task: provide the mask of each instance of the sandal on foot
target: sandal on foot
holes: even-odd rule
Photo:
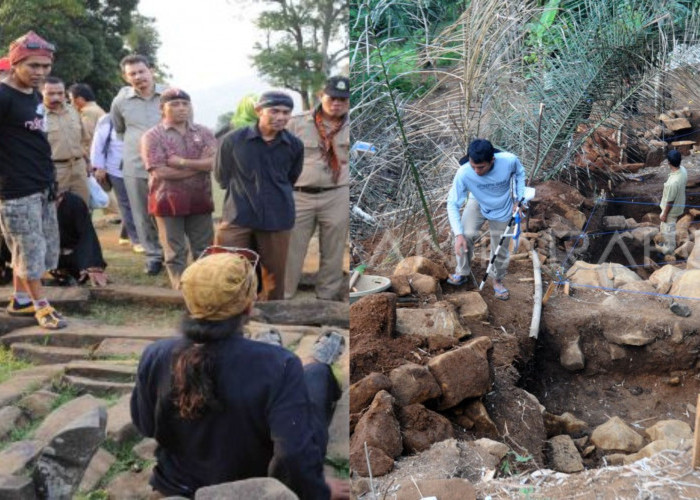
[[[51,330],[56,330],[64,328],[68,325],[65,320],[51,305],[46,305],[36,311],[35,316],[39,326]]]
[[[36,312],[35,306],[31,301],[26,304],[19,304],[14,296],[13,296],[8,305],[6,310],[9,315],[14,316],[33,316]]]
[[[509,299],[509,291],[505,286],[501,284],[499,285],[494,283],[494,294],[497,299],[502,300],[504,301]]]
[[[468,281],[468,276],[464,275],[456,274],[451,274],[446,280],[448,284],[456,286],[460,286],[464,284]]]

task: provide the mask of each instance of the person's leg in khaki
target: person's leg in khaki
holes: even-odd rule
[[[87,175],[86,164],[84,160],[81,159],[76,161],[71,162],[70,173],[69,188],[68,190],[81,197],[89,208],[89,189],[87,183]]]
[[[284,300],[285,274],[285,270],[291,231],[287,231],[255,231],[254,236],[257,245],[257,250],[260,255],[261,264],[271,273],[274,279],[275,286],[268,296],[269,300]]]
[[[343,259],[345,254],[349,224],[349,188],[343,187],[334,190],[330,190],[320,194],[321,198],[318,202],[317,217],[319,229],[320,259],[320,266],[316,281],[316,297],[325,300],[344,300],[347,296],[348,290],[343,288]]]
[[[294,192],[295,208],[296,213],[295,224],[291,232],[285,275],[285,298],[290,299],[295,295],[303,271],[303,267],[308,248],[309,242],[316,227],[316,198],[322,194],[315,194],[299,192]]]

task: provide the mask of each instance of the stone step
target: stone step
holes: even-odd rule
[[[184,300],[181,291],[167,288],[147,286],[109,285],[105,287],[95,287],[90,289],[90,294],[92,298],[113,303],[116,302],[135,302],[141,304],[145,304],[159,306],[182,306],[184,312]]]
[[[85,347],[90,346],[95,347],[108,338],[119,338],[153,340],[175,336],[177,331],[173,328],[157,328],[141,326],[121,326],[105,325],[93,322],[71,318],[67,318],[68,326],[62,330],[50,332],[37,326],[18,329],[0,338],[0,342],[7,347],[16,342],[21,342],[54,346],[73,347]]]
[[[98,358],[130,358],[139,359],[145,348],[154,342],[150,340],[138,339],[120,338],[108,338],[102,341],[98,347],[93,353],[93,357]]]
[[[82,377],[67,375],[62,376],[62,382],[69,384],[80,392],[85,392],[97,396],[103,396],[115,394],[126,394],[132,391],[135,384],[132,383],[105,381]]]
[[[87,302],[90,297],[90,289],[81,287],[47,287],[43,288],[46,297],[52,305],[56,306],[60,310],[60,306],[64,304],[78,304]],[[0,305],[4,307],[9,303],[13,293],[13,287],[9,286],[4,286],[0,288]]]
[[[91,354],[91,350],[82,348],[65,347],[24,343],[25,342],[19,342],[11,344],[11,351],[17,358],[25,360],[34,364],[43,365],[61,363],[66,363],[76,359],[87,359]]]
[[[322,326],[326,325],[349,329],[349,303],[312,299],[291,301],[277,300],[256,303],[252,314],[252,319],[267,323]]]
[[[29,368],[15,372],[11,378],[0,384],[0,407],[11,404],[18,400],[25,395],[37,390],[47,383],[57,375],[62,374],[65,367],[65,364],[55,364]]]
[[[68,363],[65,369],[65,374],[70,376],[86,378],[98,381],[132,383],[135,379],[137,368],[136,362],[131,363],[127,362],[95,361],[84,361],[81,360]]]
[[[0,310],[0,337],[19,328],[23,328],[32,326],[36,324],[36,320],[33,316],[23,317],[12,316],[8,315],[3,306]]]

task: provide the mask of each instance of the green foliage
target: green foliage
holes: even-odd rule
[[[9,347],[0,346],[0,383],[4,382],[12,376],[13,372],[34,366],[32,364],[16,358]]]
[[[59,396],[52,402],[51,409],[54,410],[63,405],[69,401],[74,399],[79,396],[79,391],[71,384],[64,382],[60,379],[57,379],[52,385],[53,389]]]
[[[12,443],[24,440],[30,439],[41,423],[41,420],[36,420],[21,426],[14,427],[6,437],[0,441],[0,451],[2,450]]]
[[[530,455],[521,455],[513,451],[509,451],[507,455],[504,457],[499,466],[499,471],[502,476],[507,477],[519,473],[524,466],[530,462],[531,462],[533,457]]]
[[[123,84],[120,73],[119,61],[127,53],[123,37],[132,29],[132,17],[139,0],[3,0],[0,4],[0,51],[5,52],[10,42],[32,29],[57,47],[52,73],[65,80],[67,84],[82,82],[90,84],[95,92],[99,105],[108,108],[113,97]],[[159,42],[157,33],[151,26],[148,39],[154,51],[144,45],[145,55],[153,58]],[[152,19],[135,16],[137,27],[152,23]]]
[[[313,93],[318,90],[337,64],[347,55],[346,31],[347,27],[347,4],[341,0],[301,0],[297,1],[285,0],[261,0],[271,8],[262,12],[256,21],[256,25],[266,33],[265,43],[257,43],[254,48],[256,52],[252,57],[253,64],[271,84],[295,90],[301,94],[305,110],[311,106]],[[334,42],[341,47],[334,49]]]
[[[350,475],[350,469],[349,460],[346,458],[335,458],[325,457],[325,464],[330,466],[334,468],[336,472],[336,477],[339,479],[349,479]]]

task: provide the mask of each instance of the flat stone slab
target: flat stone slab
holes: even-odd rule
[[[149,498],[153,491],[149,481],[152,471],[153,465],[139,472],[123,472],[114,477],[105,489],[108,493],[108,498],[123,499]]]
[[[120,338],[107,338],[101,342],[97,349],[93,353],[93,357],[97,358],[124,357],[139,358],[147,346],[153,343],[153,341],[142,339]]]
[[[98,361],[89,361],[77,360],[66,364],[65,369],[65,375],[89,378],[91,379],[118,382],[134,382],[137,370],[137,362],[125,360],[123,361],[112,361],[108,360]]]
[[[90,298],[90,293],[89,289],[81,287],[48,287],[43,287],[46,298],[55,306],[59,306],[63,304],[74,304],[87,302]],[[0,287],[0,306],[6,306],[9,302],[13,293],[13,287]]]
[[[39,389],[50,381],[53,377],[62,373],[65,366],[64,364],[57,364],[53,365],[47,365],[25,369],[14,372],[12,377],[8,380],[0,384],[0,407],[13,403],[25,395]]]
[[[335,409],[329,428],[329,440],[326,453],[328,457],[333,458],[348,459],[349,455],[349,389],[346,389],[337,403]]]
[[[328,325],[349,329],[349,303],[308,299],[308,300],[290,301],[277,300],[256,303],[251,319],[268,323],[321,326]]]
[[[90,461],[79,486],[78,491],[87,492],[94,489],[102,478],[113,464],[116,462],[116,457],[104,449],[99,447]]]
[[[3,306],[0,310],[0,337],[17,329],[36,325],[36,320],[32,317],[17,317],[8,315]]]
[[[319,335],[323,329],[318,327],[303,325],[290,325],[270,324],[253,321],[249,321],[244,327],[244,332],[254,339],[259,334],[272,328],[276,329],[281,334],[283,346],[287,348],[299,342],[305,335]]]
[[[33,438],[47,443],[64,428],[69,425],[77,419],[98,407],[105,407],[104,402],[96,398],[89,394],[87,394],[67,402],[49,414],[36,431]]]
[[[144,438],[132,448],[133,453],[143,460],[155,460],[155,451],[158,445],[156,440],[152,438]]]
[[[396,332],[401,335],[417,335],[426,337],[440,335],[447,337],[454,337],[460,339],[470,335],[470,331],[461,326],[458,318],[454,312],[447,308],[429,308],[413,309],[401,308],[396,311],[397,317]]]
[[[129,439],[139,435],[137,430],[131,420],[130,405],[131,393],[123,395],[116,403],[107,410],[107,423],[106,432],[107,438],[118,443],[121,443]]]
[[[13,476],[8,476],[0,475],[0,497],[4,500],[33,500],[36,498],[35,493],[34,484],[31,478],[27,477]]]
[[[139,304],[160,305],[169,305],[182,306],[184,312],[184,299],[180,291],[161,287],[138,286],[118,285],[109,285],[105,287],[94,287],[90,289],[90,296],[96,299],[109,302],[138,302]]]
[[[96,380],[89,378],[65,375],[61,378],[63,382],[71,385],[80,392],[85,392],[92,395],[101,396],[112,394],[122,394],[131,393],[135,384],[131,383]]]
[[[54,346],[49,346],[20,342],[11,344],[11,350],[14,356],[32,363],[41,365],[46,364],[66,363],[76,359],[87,358],[91,355],[91,350],[82,348]]]
[[[0,452],[0,475],[13,475],[21,472],[37,458],[45,442],[38,440],[24,440],[12,443]]]
[[[21,408],[33,419],[43,418],[51,412],[54,402],[60,395],[47,390],[39,390],[21,399],[16,405]]]
[[[0,338],[0,342],[7,346],[16,342],[21,342],[54,346],[73,347],[95,346],[108,338],[123,338],[148,340],[152,341],[175,336],[177,331],[173,328],[164,328],[105,325],[92,321],[73,319],[68,319],[68,326],[58,332],[50,332],[37,326],[28,327],[16,330]]]

